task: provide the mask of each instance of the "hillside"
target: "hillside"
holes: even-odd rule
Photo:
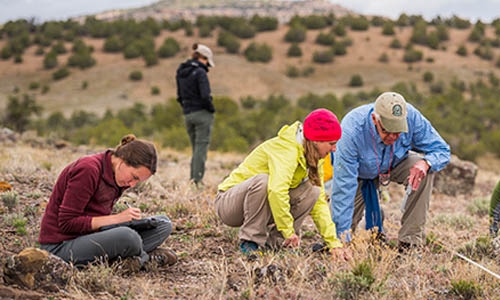
[[[330,32],[332,26],[319,30],[307,30],[306,40],[300,44],[303,54],[299,59],[286,56],[290,44],[283,40],[290,26],[281,23],[277,30],[257,33],[253,39],[241,39],[240,54],[227,54],[223,47],[217,46],[218,27],[206,38],[198,38],[198,28],[194,25],[194,34],[188,37],[183,30],[172,31],[164,30],[154,39],[157,49],[167,36],[175,38],[181,44],[181,50],[174,58],[160,59],[158,65],[146,67],[142,58],[124,60],[122,54],[103,53],[104,39],[84,38],[85,43],[93,46],[95,50],[91,55],[98,63],[87,70],[71,69],[71,76],[57,82],[52,79],[53,70],[44,70],[43,65],[43,56],[35,56],[36,46],[30,46],[23,55],[23,62],[17,65],[12,59],[0,61],[0,107],[4,107],[8,98],[16,88],[22,93],[33,93],[44,108],[45,115],[58,110],[68,115],[74,110],[83,109],[102,114],[106,108],[116,110],[140,102],[147,104],[162,103],[168,98],[176,96],[174,72],[181,61],[190,55],[190,46],[195,42],[204,43],[214,50],[217,67],[212,69],[209,75],[214,96],[227,96],[236,100],[246,96],[265,98],[271,95],[283,95],[293,100],[308,93],[324,94],[331,93],[341,96],[347,93],[376,88],[387,89],[399,81],[415,83],[419,90],[428,91],[428,84],[423,83],[422,74],[428,71],[434,73],[434,81],[442,81],[446,83],[455,78],[467,82],[472,82],[485,77],[491,72],[498,75],[500,70],[495,67],[496,58],[500,56],[500,49],[492,48],[493,60],[484,60],[473,54],[478,44],[467,41],[473,27],[464,30],[449,28],[449,40],[441,43],[438,51],[419,45],[413,46],[424,54],[422,61],[410,64],[403,62],[404,49],[393,49],[388,46],[395,37],[405,46],[412,35],[412,26],[396,27],[394,36],[383,36],[381,27],[370,26],[367,31],[354,31],[347,27],[347,37],[353,44],[347,47],[347,55],[335,56],[334,63],[320,64],[312,62],[313,52],[329,49],[314,42],[319,32]],[[273,59],[268,63],[249,63],[241,53],[251,42],[266,43],[272,48]],[[285,74],[289,65],[301,68],[312,67],[315,71],[307,77],[290,78]],[[364,86],[356,88],[349,87],[349,82],[354,73],[363,76]],[[31,82],[49,86],[50,90],[45,94],[28,89]],[[127,79],[132,70],[141,70],[144,76],[141,82],[133,82]],[[151,9],[160,14],[165,5],[178,5],[181,1],[162,1]],[[487,25],[485,36],[491,39],[495,39],[495,29]],[[468,55],[464,57],[455,54],[460,45],[465,45]],[[135,11],[134,16],[138,16],[150,13],[151,8]],[[160,95],[151,95],[151,86],[158,86],[161,91]],[[70,54],[59,55],[59,64],[64,64]],[[388,55],[388,63],[378,62],[383,53]],[[8,39],[4,38],[0,40],[0,48],[6,45]],[[81,87],[84,81],[89,85],[84,91]],[[170,10],[183,12],[182,8],[170,8]],[[66,48],[70,50],[72,43],[65,42]],[[184,12],[193,12],[188,7]],[[433,26],[429,26],[429,31],[433,31]],[[311,1],[321,3],[325,1]]]
[[[130,203],[142,209],[144,215],[167,214],[172,220],[175,230],[164,246],[174,249],[180,257],[179,263],[172,267],[131,274],[125,273],[115,265],[97,264],[72,272],[66,285],[59,286],[60,290],[46,290],[39,288],[30,291],[4,282],[0,271],[0,298],[5,299],[259,299],[496,299],[500,293],[499,281],[489,274],[463,260],[454,257],[454,251],[458,251],[496,273],[500,273],[499,257],[489,243],[487,214],[489,195],[500,176],[499,161],[490,158],[479,164],[480,168],[472,194],[453,197],[435,193],[431,202],[426,228],[430,243],[422,251],[400,255],[395,249],[384,249],[370,242],[369,235],[361,230],[352,246],[354,259],[349,262],[332,261],[328,256],[311,252],[311,245],[321,240],[309,216],[302,229],[303,241],[299,251],[264,252],[257,260],[249,260],[238,251],[237,229],[227,227],[220,222],[213,209],[217,184],[243,159],[243,155],[209,153],[204,190],[197,190],[188,184],[189,154],[160,148],[158,172],[145,183],[127,192],[122,196]],[[5,259],[27,247],[36,246],[40,221],[56,179],[64,166],[80,156],[100,151],[105,148],[76,147],[54,148],[41,139],[25,134],[15,142],[5,141],[0,145],[0,181],[9,182],[18,196],[16,203],[0,201],[0,228],[2,240],[0,244],[0,259],[3,265]],[[401,215],[400,208],[403,191],[401,187],[390,184],[391,201],[382,204],[386,215],[384,226],[390,239],[396,237]],[[119,201],[117,210],[125,209]]]

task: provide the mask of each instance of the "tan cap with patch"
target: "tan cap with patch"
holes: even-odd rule
[[[403,96],[398,93],[394,92],[385,92],[379,96],[376,100],[374,108],[375,113],[379,115],[382,125],[386,131],[393,133],[408,132],[407,115],[406,101]]]

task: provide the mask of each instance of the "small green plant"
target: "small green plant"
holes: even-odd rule
[[[13,225],[16,230],[16,233],[23,236],[26,235],[27,235],[26,224],[27,224],[27,220],[23,217],[22,218],[16,219],[13,221]]]
[[[29,89],[31,90],[35,90],[39,88],[40,86],[41,85],[37,82],[31,82],[29,85]]]
[[[159,95],[160,93],[160,91],[159,87],[155,86],[152,86],[151,89],[151,95]]]
[[[343,299],[359,299],[362,294],[371,290],[371,286],[376,280],[373,272],[371,263],[368,261],[364,261],[356,265],[355,265],[351,273],[345,272],[338,275],[337,281],[340,287],[337,291],[337,296]]]
[[[81,89],[84,90],[88,88],[88,82],[87,81],[83,81],[81,85]]]
[[[52,74],[53,79],[55,80],[59,80],[64,78],[70,75],[68,68],[64,67],[62,67]]]
[[[432,82],[434,78],[434,76],[432,72],[428,71],[423,74],[423,78],[424,82]]]
[[[352,76],[349,85],[351,87],[358,87],[363,86],[363,80],[361,76],[362,75],[356,74]]]
[[[8,212],[12,212],[17,205],[19,196],[17,192],[15,191],[8,191],[1,194],[1,196],[2,202],[6,208],[10,211]]]
[[[142,72],[140,71],[132,71],[129,75],[129,79],[133,81],[138,81],[142,80],[143,76]]]
[[[452,287],[450,290],[450,294],[454,295],[459,297],[459,299],[476,299],[482,295],[482,290],[480,285],[471,280],[460,280],[456,281],[452,281],[451,283]]]

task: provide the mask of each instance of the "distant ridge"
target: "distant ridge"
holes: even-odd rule
[[[331,3],[327,0],[300,0],[296,1],[274,0],[243,0],[209,0],[205,1],[195,0],[162,0],[158,2],[145,7],[126,10],[114,10],[96,14],[96,18],[103,20],[112,20],[120,18],[131,18],[139,20],[151,17],[159,20],[163,19],[172,20],[185,19],[183,20],[195,21],[198,15],[213,16],[248,17],[255,15],[276,17],[281,24],[287,23],[294,15],[328,14],[333,13],[337,16],[342,16],[353,12],[339,5]]]

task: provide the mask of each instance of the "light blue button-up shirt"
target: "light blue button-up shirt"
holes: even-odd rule
[[[342,138],[338,141],[334,159],[334,172],[331,199],[332,213],[332,219],[335,223],[338,237],[346,233],[346,239],[350,240],[349,230],[351,226],[354,208],[354,201],[358,185],[358,179],[374,179],[380,174],[388,173],[390,163],[392,169],[408,156],[408,151],[412,150],[422,153],[431,166],[429,171],[438,171],[444,168],[450,161],[450,147],[432,126],[430,122],[415,108],[407,102],[407,112],[408,132],[401,134],[394,144],[394,149],[391,156],[392,145],[385,145],[381,139],[372,120],[371,114],[374,110],[374,103],[358,107],[347,114],[341,122],[342,132]]]

